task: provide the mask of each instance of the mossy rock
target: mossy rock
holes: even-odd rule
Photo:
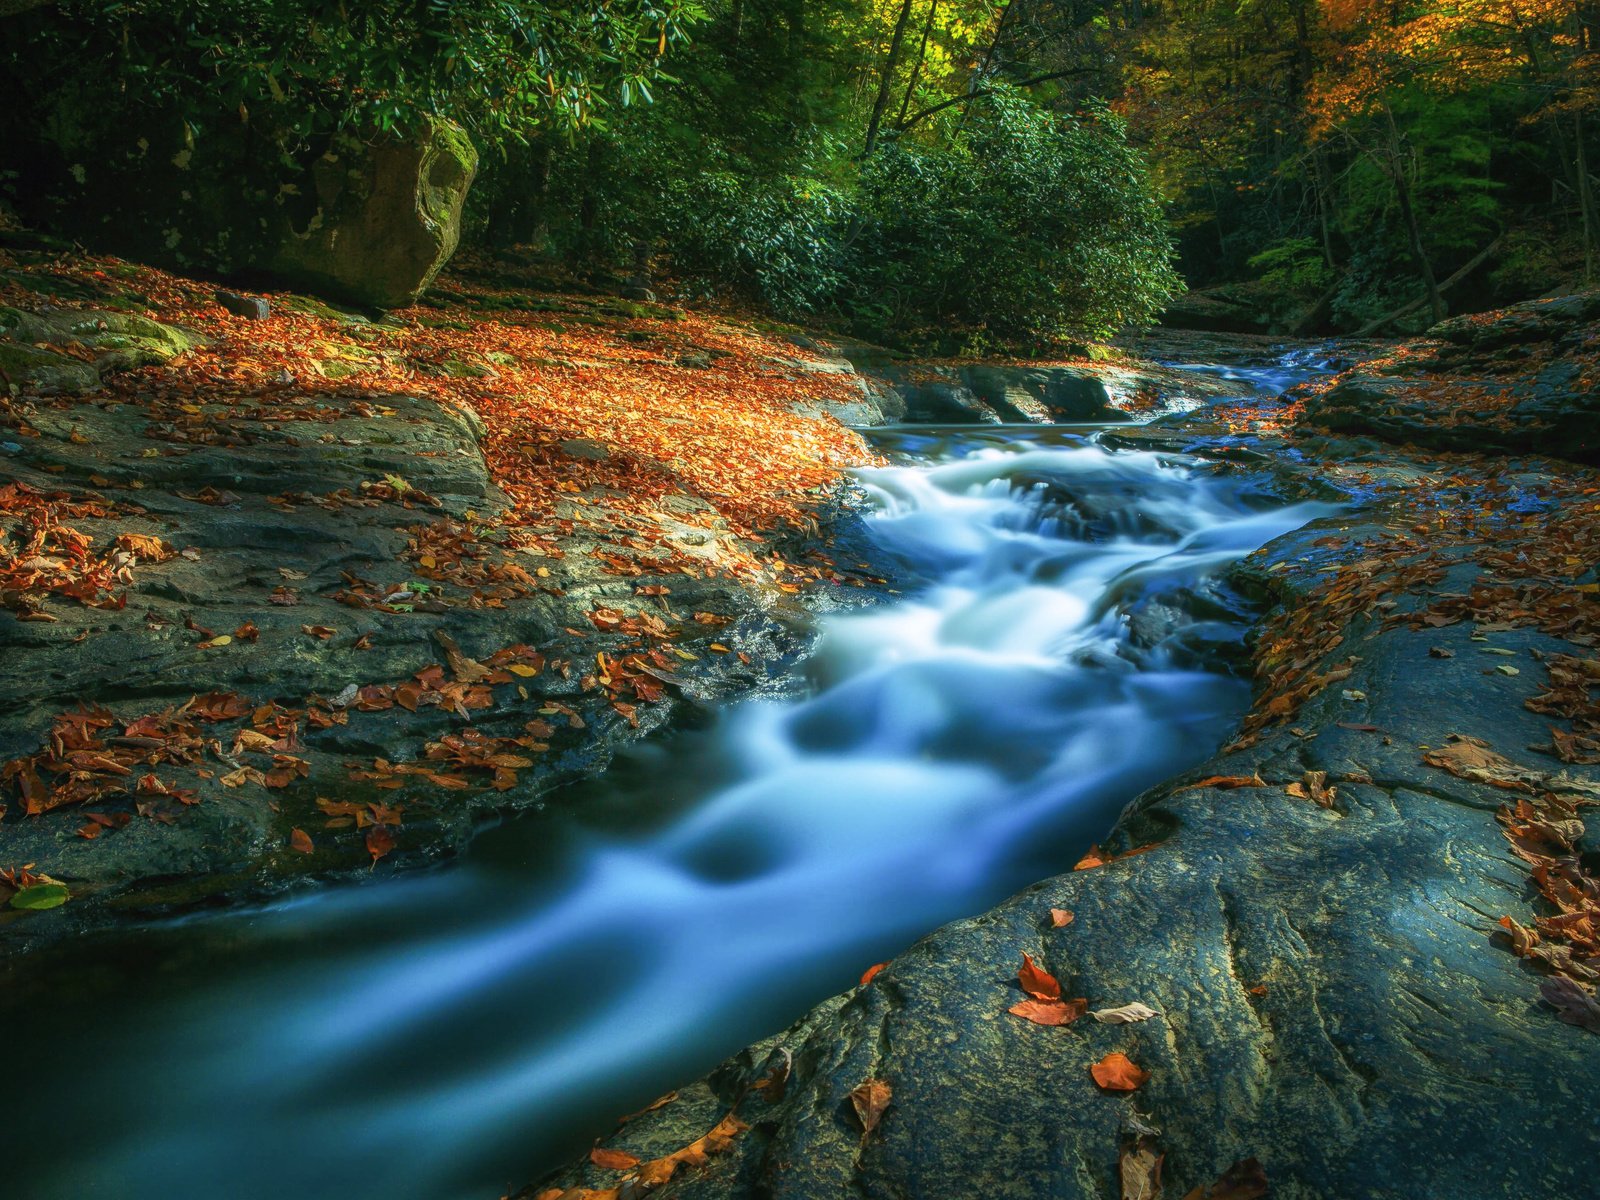
[[[434,119],[416,138],[380,140],[375,145],[330,149],[311,169],[317,207],[299,227],[287,223],[268,267],[276,273],[330,295],[382,309],[403,307],[416,301],[454,251],[459,240],[462,208],[477,167],[477,154],[463,130],[449,122]]]
[[[31,391],[81,393],[92,390],[99,385],[99,374],[91,364],[47,350],[14,342],[0,341],[0,371],[11,388]]]
[[[204,339],[190,332],[134,314],[103,309],[32,312],[0,306],[0,333],[32,350],[44,346],[80,346],[93,356],[93,363],[79,363],[96,376],[113,371],[163,363],[204,343]]]

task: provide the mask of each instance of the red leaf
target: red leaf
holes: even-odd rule
[[[1036,965],[1029,955],[1025,953],[1022,966],[1018,971],[1018,978],[1023,990],[1032,997],[1040,1000],[1059,1001],[1061,997],[1061,989],[1059,981],[1053,976]]]
[[[290,847],[297,852],[303,854],[311,854],[314,850],[314,845],[309,835],[303,829],[295,828],[291,830]]]
[[[394,838],[387,828],[380,825],[372,828],[366,835],[365,843],[374,864],[393,850],[395,846]]]

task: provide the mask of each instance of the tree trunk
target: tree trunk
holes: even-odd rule
[[[1600,230],[1597,225],[1594,189],[1587,162],[1586,137],[1584,115],[1580,107],[1574,114],[1575,138],[1575,161],[1578,185],[1578,194],[1583,226],[1585,253],[1585,283],[1592,283],[1595,275],[1597,251],[1597,241],[1600,237]]]
[[[1444,306],[1436,278],[1424,247],[1420,229],[1413,208],[1409,187],[1401,161],[1398,131],[1391,112],[1385,111],[1389,135],[1388,158],[1388,172],[1395,187],[1397,199],[1408,233],[1412,251],[1424,283],[1433,321],[1436,323],[1444,319]]]
[[[863,157],[870,158],[876,146],[883,116],[886,110],[907,24],[912,10],[913,0],[903,0],[893,33],[890,47],[884,63],[866,135]]]
[[[916,59],[911,72],[897,119],[897,127],[904,127],[909,108],[925,58],[932,25],[937,11],[939,0],[930,0],[928,12],[922,33]]]

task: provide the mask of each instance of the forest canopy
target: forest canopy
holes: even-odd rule
[[[14,0],[0,7],[6,122],[58,147],[57,176],[114,135],[176,134],[187,145],[250,145],[244,156],[290,178],[259,185],[280,206],[307,190],[291,176],[331,146],[446,119],[464,129],[479,154],[465,236],[482,247],[514,247],[581,272],[668,275],[683,292],[733,292],[778,314],[828,319],[876,336],[973,352],[1103,335],[1153,318],[1183,286],[1223,285],[1266,324],[1356,330],[1380,321],[1423,327],[1470,293],[1485,302],[1520,298],[1595,269],[1600,237],[1591,173],[1595,11],[1570,0],[1457,0],[1449,5],[1325,0],[618,0],[586,5],[490,0],[389,0],[359,5],[301,0],[84,0],[51,4]],[[6,179],[18,207],[40,211],[34,179],[50,155],[35,155]]]

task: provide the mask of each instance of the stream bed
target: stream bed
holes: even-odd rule
[[[584,1147],[613,1120],[784,1024],[946,920],[978,913],[1033,881],[1068,869],[1138,792],[1202,760],[1225,738],[1249,701],[1248,684],[1228,673],[1251,615],[1220,580],[1230,563],[1327,509],[1274,501],[1259,478],[1175,456],[1100,448],[1091,430],[1032,426],[882,429],[870,435],[894,465],[862,471],[872,541],[905,583],[878,603],[819,616],[817,648],[781,693],[748,700],[626,752],[606,775],[488,830],[450,864],[101,935],[28,964],[29,985],[0,996],[9,1100],[3,1125],[7,1192],[34,1200],[268,1200],[382,1196],[389,1200],[489,1200]]]

